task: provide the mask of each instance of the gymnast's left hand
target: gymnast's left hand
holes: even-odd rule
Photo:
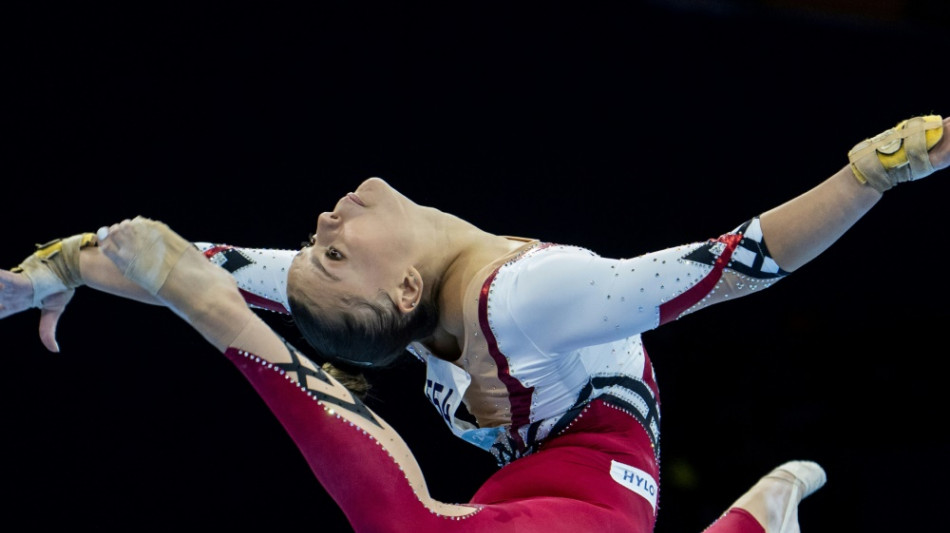
[[[116,224],[100,228],[97,233],[99,249],[123,272],[128,272],[131,263],[135,260],[136,256],[144,252],[154,243],[161,240],[162,236],[159,225],[152,220],[139,216],[132,220],[126,219]]]
[[[189,250],[198,256],[200,266],[211,265],[192,244],[173,231],[165,223],[139,216],[131,220],[126,220],[108,227],[101,228],[97,233],[99,248],[115,265],[126,278],[136,283],[150,294],[157,297],[173,268]],[[201,281],[193,280],[195,284]]]

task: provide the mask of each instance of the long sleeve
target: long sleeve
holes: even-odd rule
[[[555,245],[536,251],[499,272],[492,289],[505,295],[495,299],[512,320],[495,322],[500,334],[508,339],[518,339],[546,353],[560,353],[625,338],[641,333],[715,303],[743,296],[769,286],[786,275],[771,258],[763,240],[759,223],[757,217],[716,239],[679,246],[628,259],[603,258],[586,249]]]
[[[227,270],[235,279],[242,295],[251,307],[268,310],[289,315],[289,305],[287,297],[287,279],[289,268],[298,250],[244,248],[230,245],[205,242],[194,242],[195,246],[211,261]]]

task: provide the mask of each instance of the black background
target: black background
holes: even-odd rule
[[[3,262],[12,267],[39,243],[140,214],[165,221],[187,238],[256,247],[296,248],[314,227],[316,216],[367,176],[381,176],[415,200],[457,214],[489,231],[586,246],[606,256],[624,257],[715,236],[811,187],[844,165],[851,145],[912,115],[950,112],[946,69],[947,3],[929,2],[802,2],[797,10],[776,2],[632,2],[574,6],[476,4],[417,7],[331,2],[305,8],[194,4],[148,8],[136,3],[8,9],[4,65]],[[943,525],[950,440],[945,436],[946,222],[947,176],[896,188],[832,249],[769,291],[696,314],[644,335],[658,374],[663,404],[662,493],[657,533],[699,532],[761,475],[788,458],[814,459],[826,467],[830,482],[801,507],[804,531],[907,531]],[[80,289],[59,326],[60,354],[46,353],[36,335],[37,311],[12,316],[2,322],[3,514],[10,521],[54,527],[79,526],[96,531],[162,530],[197,525],[241,529],[347,531],[342,515],[309,472],[299,452],[237,371],[169,311]],[[370,405],[397,427],[415,451],[435,498],[464,502],[494,467],[490,456],[452,437],[424,399],[421,367],[409,365],[376,377]],[[267,316],[281,332],[296,340],[289,322]]]

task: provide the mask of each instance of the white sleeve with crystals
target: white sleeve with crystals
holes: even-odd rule
[[[627,259],[604,258],[586,249],[570,246],[554,245],[542,246],[500,269],[493,283],[493,310],[501,312],[510,319],[497,323],[502,337],[526,339],[542,352],[555,354],[629,337],[643,332],[717,302],[736,298],[767,287],[785,275],[769,256],[756,217],[717,239],[679,246]]]
[[[287,277],[292,260],[297,254],[298,250],[241,248],[229,245],[204,242],[194,242],[195,246],[211,261],[228,270],[235,279],[242,295],[251,307],[269,310],[284,314],[289,314],[289,305],[287,297]]]

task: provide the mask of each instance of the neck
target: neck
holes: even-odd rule
[[[439,223],[432,226],[436,232],[429,248],[433,261],[425,263],[436,267],[423,272],[423,278],[429,281],[428,297],[436,296],[440,311],[439,323],[435,332],[425,343],[436,356],[448,360],[455,360],[461,355],[462,341],[464,337],[463,304],[464,293],[479,272],[488,265],[524,244],[486,232],[465,221],[443,213]]]

